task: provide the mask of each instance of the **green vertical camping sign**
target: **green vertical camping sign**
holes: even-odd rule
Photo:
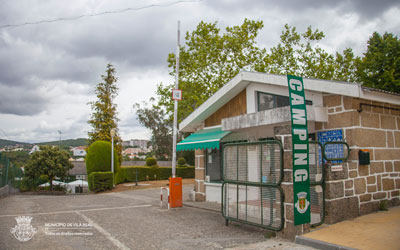
[[[291,115],[292,135],[293,180],[294,222],[295,225],[305,224],[310,222],[310,185],[309,176],[308,141],[307,118],[304,89],[302,78],[289,75],[287,77],[288,81],[289,95]]]

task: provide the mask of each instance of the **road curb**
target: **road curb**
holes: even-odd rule
[[[194,208],[200,209],[204,210],[209,211],[220,213],[222,211],[215,210],[211,208],[201,207],[202,206],[197,206],[183,202],[183,206]]]
[[[357,250],[357,249],[339,245],[334,244],[322,241],[309,238],[302,236],[296,236],[295,243],[303,245],[308,246],[319,249],[330,250]]]

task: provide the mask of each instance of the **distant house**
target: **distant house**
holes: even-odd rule
[[[77,147],[75,147],[70,150],[73,152],[73,156],[80,156],[82,157],[86,156],[86,152],[85,147],[81,146]]]
[[[131,146],[132,147],[136,147],[145,148],[149,147],[147,146],[150,141],[148,140],[143,140],[133,139],[129,141],[126,141],[122,142],[122,146],[127,147]]]
[[[84,161],[71,161],[72,165],[73,163],[73,167],[70,171],[69,169],[69,175],[74,176],[75,176],[76,179],[84,180],[88,180],[87,179],[86,165]]]
[[[29,154],[31,154],[37,151],[40,151],[40,147],[38,145],[34,145],[30,151]]]
[[[131,140],[131,146],[137,146],[143,148],[147,148],[147,146],[149,142],[148,140]]]

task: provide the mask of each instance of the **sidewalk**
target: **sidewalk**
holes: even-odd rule
[[[320,249],[383,249],[387,250],[392,249],[400,249],[400,206],[389,208],[389,211],[382,211],[366,215],[350,220],[331,225],[323,225],[311,232],[297,237],[295,242],[304,246]],[[198,202],[184,201],[183,205],[217,212],[221,212],[221,205],[217,203],[207,202]],[[268,246],[273,241],[269,241],[267,246],[267,242],[261,243],[257,243],[258,247],[250,249],[260,249]],[[300,245],[294,245],[298,247]]]
[[[187,201],[183,201],[183,205],[186,206],[191,207],[198,208],[206,210],[213,211],[221,213],[221,204],[214,202],[199,202]]]
[[[292,242],[282,239],[273,237],[257,243],[251,244],[245,244],[231,248],[227,248],[230,250],[262,250],[266,249],[283,250],[315,250],[314,247],[307,246]],[[213,212],[221,213],[221,204],[213,202],[201,202],[183,201],[183,206],[192,207],[210,211],[215,211]],[[257,228],[257,233],[264,234],[262,229]],[[252,229],[256,230],[256,228]],[[244,226],[247,227],[247,225]]]
[[[325,249],[383,249],[387,250],[392,249],[400,249],[400,206],[389,208],[389,211],[382,211],[366,215],[350,220],[331,225],[326,225],[309,233],[296,237],[296,243],[314,247],[314,248]]]

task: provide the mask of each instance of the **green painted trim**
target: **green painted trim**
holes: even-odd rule
[[[220,142],[222,138],[231,133],[231,131],[222,131],[221,128],[212,128],[208,129],[204,129],[191,134],[191,135],[186,138],[178,143],[177,146],[177,151],[187,151],[199,149],[219,149],[220,147]]]
[[[351,149],[350,149],[348,144],[346,143],[348,142],[341,141],[343,142],[337,141],[335,142],[327,142],[324,144],[323,151],[323,158],[328,161],[334,161],[338,160],[347,161],[348,158],[350,154]],[[325,153],[325,149],[326,145],[330,145],[328,144],[341,144],[346,146],[347,148],[347,152],[348,152],[346,157],[342,158],[327,158]]]
[[[323,158],[324,152],[323,153],[324,149],[323,145],[320,142],[316,141],[309,141],[309,144],[318,144],[321,148],[321,153],[322,167],[321,165],[322,170],[321,173],[322,171],[322,176],[321,181],[317,182],[313,181],[310,180],[310,185],[322,185],[324,183],[325,179],[325,170],[323,162],[324,156]]]
[[[324,147],[320,142],[316,141],[309,141],[309,144],[319,144],[321,148],[321,152],[322,164],[321,169],[322,167],[322,178],[320,182],[316,182],[310,181],[310,186],[321,186],[323,190],[322,191],[322,212],[321,221],[318,223],[313,224],[309,223],[311,227],[315,227],[319,226],[323,224],[325,219],[325,191],[326,187],[325,180],[326,176],[325,169],[323,161],[324,157]]]
[[[280,152],[280,159],[281,157],[280,164],[280,177],[275,185],[280,185],[283,180],[283,176],[284,172],[283,167],[284,155],[283,146],[280,140],[266,140],[265,141],[249,142],[243,142],[227,143],[223,145],[223,153],[225,156],[225,148],[229,146],[238,146],[249,145],[268,144],[276,144],[279,146]],[[225,180],[225,169],[222,170],[224,170],[224,174],[222,178],[222,180]],[[224,167],[224,162],[222,162],[222,163]]]
[[[282,143],[277,140],[265,140],[267,141],[247,142],[241,142],[229,143],[223,144],[222,149],[223,154],[222,159],[223,174],[222,179],[223,181],[221,189],[221,212],[227,223],[230,221],[234,221],[263,228],[271,230],[278,231],[282,230],[284,226],[284,201],[285,197],[283,191],[280,185],[283,179],[283,173],[284,175],[283,167],[284,155]],[[262,180],[262,176],[260,182],[239,181],[238,170],[239,170],[238,166],[239,162],[238,160],[239,154],[239,146],[236,150],[237,155],[236,176],[236,180],[228,180],[225,178],[226,174],[226,168],[224,168],[225,155],[225,148],[231,146],[257,145],[259,144],[275,144],[279,146],[280,156],[280,177],[277,183],[268,182],[263,184]],[[259,224],[240,219],[238,217],[238,202],[236,208],[237,210],[236,217],[226,216],[227,211],[225,206],[227,197],[227,190],[224,188],[226,184],[233,184],[237,186],[237,202],[238,200],[239,190],[238,191],[239,185],[246,186],[246,197],[247,195],[248,186],[261,187],[269,187],[278,189],[280,194],[280,223],[279,227],[272,227],[272,220],[270,221],[270,225],[263,225],[263,218],[261,223]],[[260,165],[260,170],[262,175],[262,164]],[[260,160],[262,163],[262,154],[260,154]],[[247,198],[246,200],[246,214],[247,212]],[[263,212],[261,209],[262,213],[262,218],[263,216]],[[246,216],[247,219],[247,213]]]
[[[275,231],[280,231],[283,229],[284,225],[284,199],[285,199],[284,195],[283,190],[280,186],[260,185],[257,183],[238,182],[232,181],[227,181],[223,183],[222,188],[221,195],[222,193],[222,199],[224,202],[224,190],[225,184],[235,184],[249,186],[255,186],[257,187],[262,186],[266,186],[275,188],[279,190],[280,196],[280,209],[281,213],[280,219],[280,223],[278,227],[274,227],[266,225],[262,225],[244,220],[232,217],[226,215],[226,211],[224,207],[224,204],[221,204],[222,210],[222,215],[226,220],[227,222],[230,221],[240,222],[241,223],[250,225],[267,229]]]

